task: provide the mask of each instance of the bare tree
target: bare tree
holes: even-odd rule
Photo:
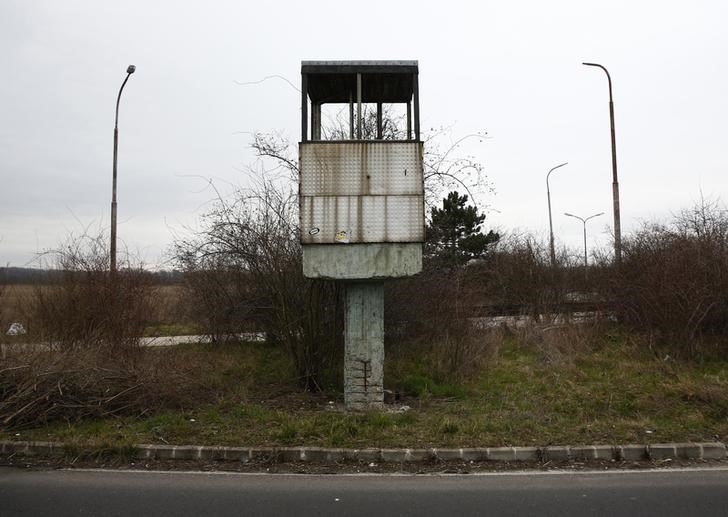
[[[232,201],[225,201],[221,196],[203,218],[201,230],[189,239],[177,241],[176,252],[180,265],[189,277],[216,278],[211,283],[195,282],[189,286],[202,298],[215,296],[220,289],[228,289],[230,307],[212,307],[237,313],[233,323],[252,322],[266,330],[270,339],[284,346],[296,368],[299,384],[307,390],[318,391],[332,378],[331,372],[337,363],[341,336],[340,299],[338,288],[333,282],[310,280],[303,277],[297,223],[297,201],[295,192],[280,181],[262,178],[254,188],[238,190]],[[223,285],[232,278],[238,283],[236,289]]]

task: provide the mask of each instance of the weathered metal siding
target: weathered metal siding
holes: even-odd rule
[[[424,212],[423,200],[422,196],[332,196],[328,197],[304,197],[301,204],[303,229],[302,243],[306,244],[343,243],[385,243],[422,242],[424,238],[423,216]]]
[[[385,243],[424,242],[424,199],[422,146],[420,142],[389,142],[307,142],[300,144],[301,239],[303,244]]]

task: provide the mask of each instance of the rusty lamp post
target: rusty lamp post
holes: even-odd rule
[[[621,230],[620,213],[619,188],[617,171],[616,148],[614,112],[612,93],[612,84],[610,75],[607,69],[600,64],[594,63],[582,62],[583,65],[601,68],[606,74],[608,80],[609,92],[609,106],[611,134],[611,143],[613,178],[612,190],[613,192],[613,199],[615,246],[615,259],[617,263],[621,263]]]
[[[114,140],[113,147],[113,168],[112,191],[111,214],[110,260],[110,270],[112,274],[116,273],[117,266],[116,261],[116,250],[117,204],[116,197],[117,187],[117,166],[118,144],[118,119],[120,98],[125,85],[129,78],[135,71],[136,67],[130,64],[127,69],[127,75],[120,88],[117,98],[115,114]]]
[[[556,166],[549,170],[546,177],[547,191],[548,212],[549,216],[550,242],[549,240],[550,248],[550,254],[551,266],[554,267],[555,265],[555,258],[554,239],[552,221],[552,216],[550,196],[549,179],[550,174],[555,170],[563,166],[567,165],[568,161]]]

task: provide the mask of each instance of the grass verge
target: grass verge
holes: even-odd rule
[[[170,354],[170,363],[205,356],[208,367],[200,369],[198,381],[214,388],[214,397],[182,408],[159,409],[140,417],[115,417],[53,422],[33,428],[0,432],[0,439],[61,441],[70,449],[86,447],[108,450],[124,449],[136,443],[267,446],[382,447],[449,447],[570,444],[661,443],[675,441],[725,441],[728,437],[728,361],[716,359],[685,363],[655,357],[628,345],[624,335],[607,334],[599,345],[555,363],[552,356],[514,336],[506,337],[497,356],[466,381],[450,382],[430,376],[425,361],[402,354],[388,360],[387,385],[403,395],[397,406],[407,405],[410,409],[400,412],[347,413],[340,410],[341,397],[337,389],[323,394],[302,393],[296,387],[293,369],[280,349],[258,343],[182,346],[146,352],[152,354]]]

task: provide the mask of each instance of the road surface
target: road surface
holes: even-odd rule
[[[475,475],[296,475],[78,470],[36,471],[0,467],[0,515],[7,517],[23,515],[128,515],[132,516],[175,515],[214,516],[221,515],[284,515],[301,516],[348,515],[374,517],[395,516],[534,515],[610,515],[668,516],[728,515],[728,469],[641,471],[617,471],[582,473],[515,473]]]

